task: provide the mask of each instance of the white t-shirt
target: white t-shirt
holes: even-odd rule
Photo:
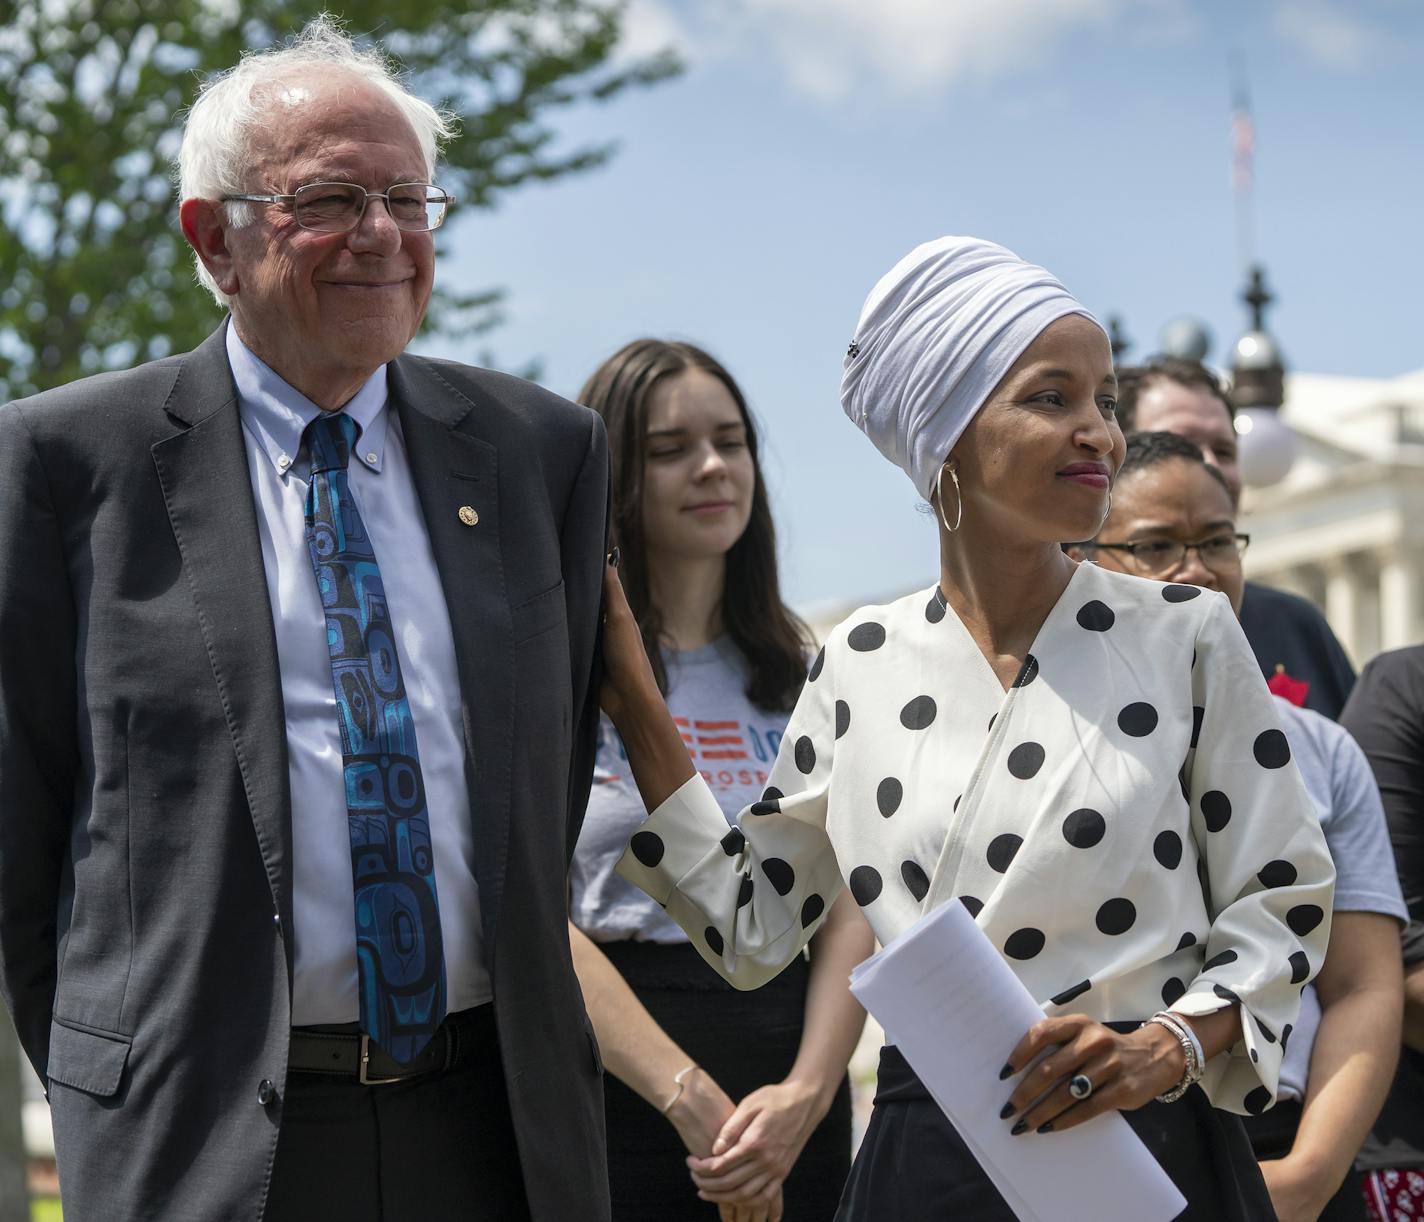
[[[696,650],[664,651],[669,681],[667,703],[700,774],[714,795],[730,825],[739,811],[759,799],[768,781],[789,714],[764,711],[748,701],[744,692],[749,676],[747,663],[731,640],[725,637]],[[602,718],[592,789],[570,873],[572,921],[596,942],[634,940],[673,944],[687,943],[688,937],[652,898],[614,872],[615,865],[648,813],[629,770],[623,745],[609,719]]]
[[[1366,757],[1351,735],[1340,725],[1316,713],[1278,698],[1279,714],[1305,787],[1315,806],[1337,871],[1333,911],[1378,912],[1408,921],[1380,797]],[[1279,1099],[1304,1099],[1311,1055],[1322,1012],[1313,984],[1302,994],[1300,1014],[1288,1039],[1280,1074]]]

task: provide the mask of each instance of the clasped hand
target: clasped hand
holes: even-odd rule
[[[690,1152],[687,1164],[700,1198],[718,1204],[721,1222],[780,1222],[783,1211],[782,1185],[819,1120],[812,1091],[787,1081],[751,1091],[736,1107],[701,1069],[688,1078],[689,1092],[670,1116]]]
[[[1012,1133],[1064,1131],[1111,1110],[1132,1111],[1177,1085],[1185,1070],[1185,1056],[1178,1040],[1161,1026],[1149,1023],[1128,1034],[1119,1033],[1082,1014],[1048,1018],[1034,1025],[1015,1048],[1001,1076],[1023,1074],[1001,1111],[1001,1119],[1012,1123]],[[1091,1093],[1081,1100],[1069,1092],[1069,1081],[1080,1073],[1091,1082]]]

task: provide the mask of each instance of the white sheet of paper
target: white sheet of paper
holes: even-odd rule
[[[1110,1112],[1068,1131],[1013,1136],[999,1113],[1016,1080],[999,1081],[998,1073],[1027,1029],[1043,1017],[1043,1012],[960,903],[951,900],[926,915],[889,946],[860,965],[851,976],[851,991],[884,1027],[1021,1222],[1099,1222],[1130,1219],[1134,1222],[1168,1222],[1182,1212],[1187,1202],[1119,1112]]]

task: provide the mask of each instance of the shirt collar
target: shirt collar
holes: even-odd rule
[[[281,477],[285,477],[295,463],[306,426],[321,413],[321,409],[258,358],[239,337],[230,321],[226,333],[226,348],[237,391],[240,418]],[[358,424],[359,436],[354,451],[358,460],[375,472],[381,471],[389,417],[388,406],[387,366],[381,365],[342,409]]]

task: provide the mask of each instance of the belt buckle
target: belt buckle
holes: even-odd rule
[[[378,1085],[395,1083],[403,1080],[401,1076],[374,1078],[368,1076],[368,1067],[370,1055],[370,1036],[363,1032],[360,1037],[360,1050],[358,1074],[358,1080],[361,1085]]]

